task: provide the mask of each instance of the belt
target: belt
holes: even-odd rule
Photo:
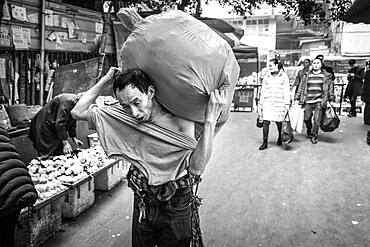
[[[139,169],[132,165],[131,164],[127,177],[128,184],[133,191],[141,196],[144,193],[151,197],[156,197],[160,201],[168,201],[176,192],[176,190],[184,188],[190,188],[191,184],[190,176],[188,174],[174,181],[170,181],[164,184],[157,186],[153,186],[148,184],[148,180],[145,176]]]

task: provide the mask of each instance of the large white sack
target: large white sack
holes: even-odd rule
[[[203,122],[205,110],[210,94],[214,89],[227,87],[228,94],[227,104],[218,123],[225,122],[228,117],[234,91],[239,75],[240,70],[232,49],[227,42],[204,23],[181,11],[172,11],[150,16],[144,19],[140,18],[137,13],[126,9],[121,9],[118,15],[121,21],[131,32],[121,49],[121,58],[124,68],[138,68],[144,71],[154,80],[156,89],[156,96],[159,102],[173,114],[194,121]]]

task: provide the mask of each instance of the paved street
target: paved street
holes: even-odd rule
[[[318,145],[314,145],[303,135],[295,135],[295,141],[284,148],[276,146],[276,126],[272,124],[270,130],[269,148],[263,151],[258,150],[262,137],[261,129],[255,127],[256,113],[232,113],[231,118],[217,137],[213,157],[203,177],[203,181],[200,187],[200,196],[204,198],[200,213],[206,247],[229,246],[277,246],[286,247],[293,246],[316,247],[348,246],[365,247],[370,245],[370,147],[365,144],[367,126],[363,125],[362,117],[352,118],[342,116],[340,128],[332,133],[320,133]],[[98,194],[94,207],[81,215],[74,221],[66,221],[62,231],[58,233],[44,245],[53,247],[114,246],[130,246],[130,232],[132,204],[132,193],[126,186],[120,185],[112,191]]]

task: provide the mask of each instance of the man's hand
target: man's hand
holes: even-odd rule
[[[72,153],[73,149],[72,151],[72,147],[69,143],[68,140],[61,141],[63,142],[63,154],[68,154]]]
[[[226,90],[221,90],[215,89],[215,91],[211,92],[209,100],[207,106],[205,116],[205,122],[208,121],[215,124],[226,104]]]
[[[98,83],[91,87],[88,91],[84,93],[75,106],[72,110],[71,113],[72,117],[77,120],[87,120],[88,113],[88,109],[90,105],[95,103],[95,101],[100,94],[107,86],[110,83],[114,76],[117,71],[121,71],[121,68],[111,67],[106,75],[101,78]]]
[[[109,80],[113,79],[114,76],[116,72],[120,72],[122,71],[121,68],[114,67],[110,67],[109,71],[107,73],[104,77],[105,77],[107,81],[111,81]]]
[[[81,147],[83,144],[83,142],[75,137],[72,138],[72,139],[75,144],[79,147]]]

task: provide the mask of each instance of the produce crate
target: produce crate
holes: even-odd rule
[[[39,203],[35,205],[36,210],[34,214],[29,215],[28,210],[24,210],[21,212],[15,232],[15,247],[35,247],[40,245],[50,238],[59,231],[62,225],[61,210],[64,197],[63,197],[69,190],[65,189],[53,197]]]
[[[90,148],[100,145],[101,145],[98,137],[97,133],[93,133],[93,134],[88,135],[88,139],[89,145]]]
[[[124,160],[117,160],[106,166],[94,174],[95,180],[95,190],[108,191],[110,190],[119,183],[126,177],[127,170],[128,168],[128,162]]]
[[[67,183],[63,183],[63,185],[67,186],[69,189],[62,204],[62,216],[66,218],[72,218],[76,217],[89,208],[94,204],[95,197],[94,188],[94,177],[89,176],[75,183],[71,184]]]

